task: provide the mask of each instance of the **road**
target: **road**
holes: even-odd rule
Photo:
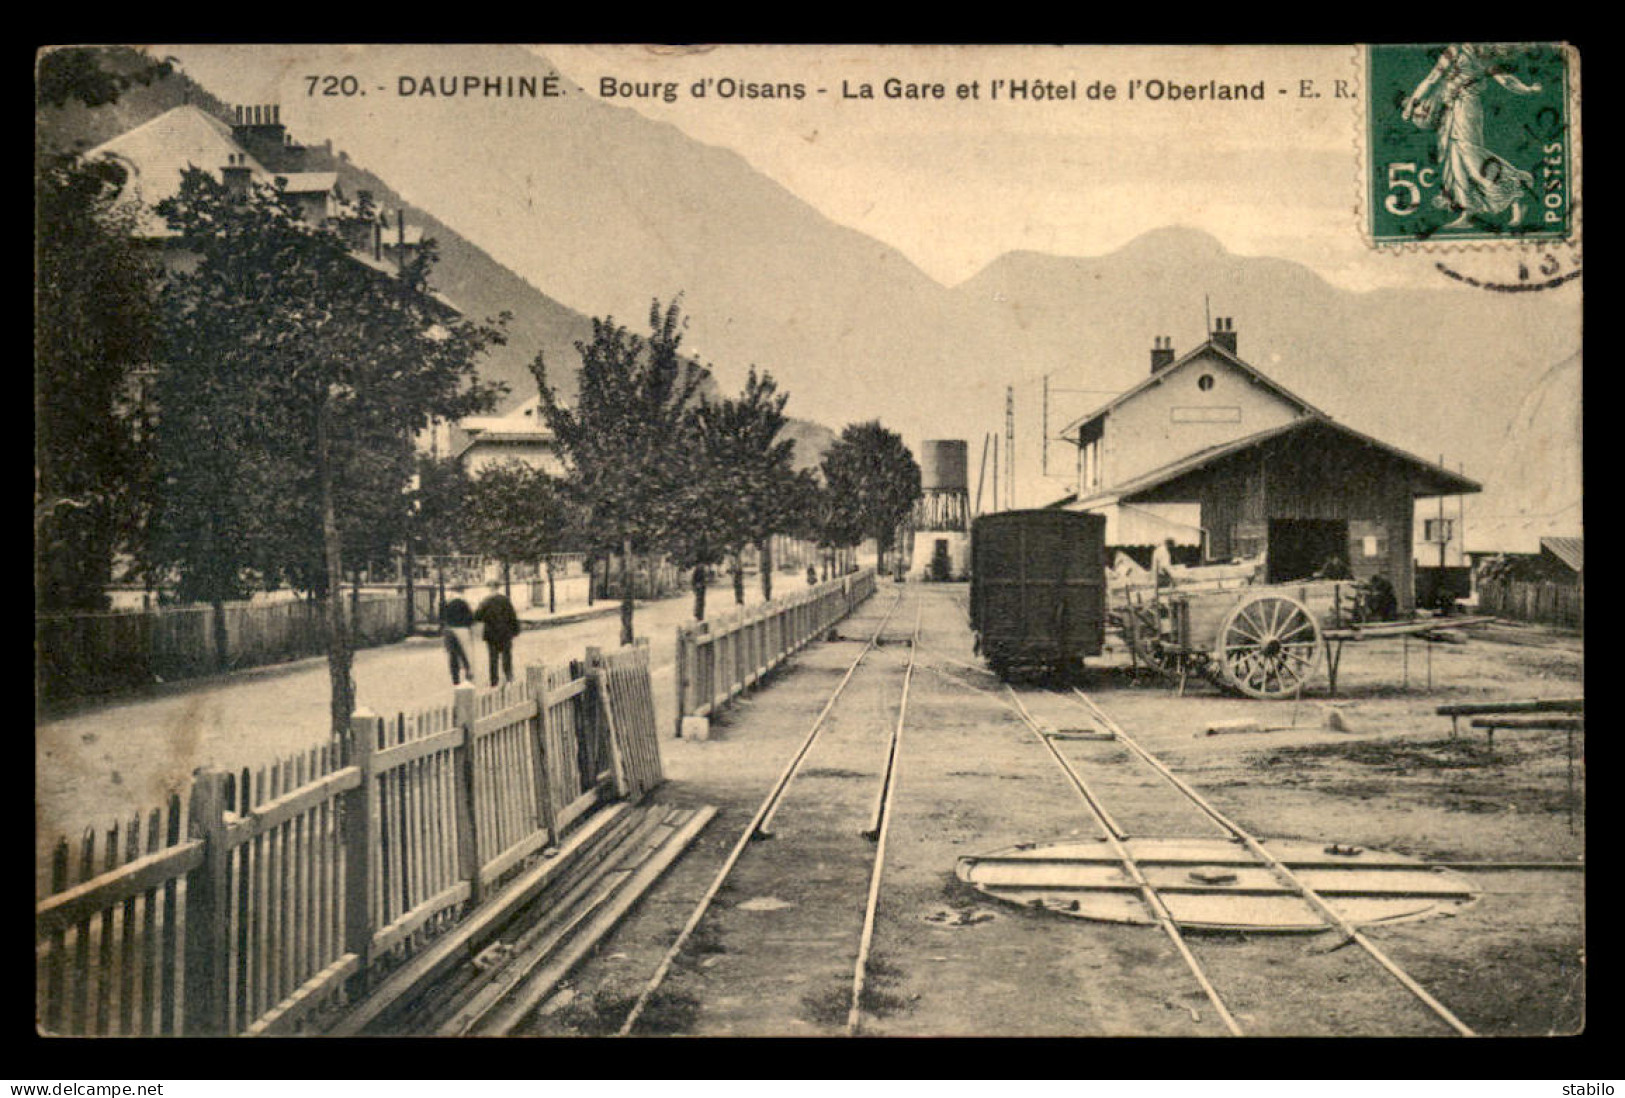
[[[184,789],[193,770],[203,766],[256,768],[326,741],[329,729],[329,680],[325,658],[315,658],[157,687],[151,694],[92,704],[36,725],[36,864],[47,866],[50,848],[62,834],[75,841],[88,825],[103,829],[116,820],[161,805],[173,791]],[[354,667],[358,705],[386,715],[450,702],[452,690],[445,651],[439,638],[413,638],[399,643],[357,652]],[[692,595],[638,605],[634,621],[636,633],[650,642],[657,712],[662,730],[673,726],[675,626],[692,619]],[[620,639],[618,614],[524,631],[514,644],[516,677],[525,665],[562,663],[582,656],[587,646],[614,648]],[[708,591],[707,615],[714,618],[735,608],[730,584]],[[775,576],[775,591],[780,595],[803,588],[795,576]],[[485,645],[475,643],[474,664],[483,684],[486,671]],[[753,576],[746,586],[747,606],[761,602],[760,585]]]

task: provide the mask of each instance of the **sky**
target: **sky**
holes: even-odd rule
[[[1232,254],[1295,260],[1339,288],[1356,291],[1447,287],[1465,297],[1484,291],[1442,281],[1435,265],[1443,253],[1463,275],[1508,282],[1519,263],[1506,249],[1374,249],[1361,234],[1366,113],[1362,52],[1355,47],[812,47],[734,46],[683,49],[631,46],[541,45],[531,51],[554,65],[570,91],[675,127],[701,143],[730,150],[828,218],[893,246],[945,287],[966,281],[1004,253],[1024,250],[1066,256],[1104,256],[1155,229],[1181,225],[1211,234]],[[533,105],[462,101],[453,108],[490,138],[487,162],[425,157],[411,139],[413,120],[454,104],[401,99],[402,46],[149,46],[155,55],[176,57],[184,70],[227,103],[277,103],[295,139],[333,144],[510,266],[520,266],[507,211],[540,181],[506,174],[503,143]],[[1264,87],[1263,101],[1146,99],[1145,91],[1156,82],[1198,94],[1222,86]],[[1574,330],[1572,349],[1580,346],[1579,294],[1571,290],[1539,297],[1542,323]],[[719,97],[723,83],[802,87],[801,99]],[[315,94],[311,74],[355,74],[368,97]],[[1015,80],[1067,89],[1077,99],[1011,100],[1007,90]],[[925,90],[925,99],[889,98],[887,80]],[[465,191],[475,198],[512,190],[508,202],[446,202]],[[478,53],[461,46],[447,71],[478,64]],[[538,287],[587,312],[599,309],[550,285]],[[1505,344],[1513,354],[1525,336],[1509,324]],[[1036,422],[1036,408],[1021,407],[1022,422]],[[1566,248],[1563,262],[1578,263],[1578,248]]]
[[[1435,277],[1419,256],[1372,252],[1358,233],[1359,187],[1354,152],[1362,123],[1359,56],[1354,47],[724,47],[687,51],[626,46],[534,46],[589,95],[599,95],[605,77],[619,85],[677,84],[677,102],[616,96],[607,101],[676,126],[699,141],[731,149],[834,221],[888,242],[943,285],[959,284],[1005,251],[1028,250],[1067,255],[1105,255],[1155,227],[1180,225],[1207,230],[1234,253],[1292,258],[1349,290],[1424,284]],[[370,167],[367,149],[379,140],[375,108],[307,94],[308,69],[357,70],[365,83],[393,84],[389,47],[155,45],[227,103],[279,102],[291,131],[304,139],[330,138]],[[1269,86],[1263,104],[1126,100],[1130,80]],[[707,77],[747,83],[801,83],[809,92],[802,100],[693,99],[693,81]],[[1075,86],[1077,101],[991,101],[994,79]],[[944,86],[944,100],[916,102],[885,97],[885,79]],[[1112,101],[1087,98],[1096,83],[1117,89]],[[875,91],[874,101],[845,97],[865,83]],[[976,100],[959,100],[958,89],[978,83]]]

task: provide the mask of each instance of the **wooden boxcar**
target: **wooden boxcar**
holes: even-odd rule
[[[1054,510],[1000,512],[976,518],[971,529],[970,619],[979,652],[1002,678],[1013,669],[1077,670],[1084,658],[1098,655],[1103,649],[1106,618],[1105,519],[1100,515]]]

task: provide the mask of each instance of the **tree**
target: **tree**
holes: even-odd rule
[[[161,295],[165,342],[158,389],[159,462],[163,476],[158,518],[159,555],[178,572],[184,593],[219,604],[252,581],[308,583],[326,604],[333,730],[347,729],[354,705],[350,650],[340,594],[347,528],[353,545],[365,536],[370,506],[403,516],[411,461],[407,441],[435,417],[457,418],[490,408],[499,389],[476,380],[476,364],[489,345],[501,342],[503,320],[483,325],[463,320],[435,299],[426,282],[435,258],[429,246],[395,278],[357,261],[334,229],[303,223],[295,207],[275,188],[259,186],[236,196],[203,171],[187,171],[179,194],[159,206],[189,261],[170,273]]]
[[[789,394],[779,393],[771,375],[751,369],[740,397],[703,404],[696,412],[697,437],[704,468],[701,474],[711,513],[715,515],[720,539],[733,560],[735,597],[738,604],[745,602],[741,552],[747,544],[758,548],[765,598],[771,598],[770,535],[785,530],[790,516],[786,507],[793,477],[794,439],[779,437],[788,419],[783,413]]]
[[[146,86],[171,74],[174,68],[174,58],[153,59],[117,53],[103,48],[73,46],[41,51],[36,71],[36,106],[63,107],[70,99],[92,108],[113,103],[135,84]]]
[[[540,393],[542,410],[568,464],[572,491],[587,509],[594,547],[607,544],[619,547],[625,580],[621,611],[621,644],[633,644],[633,554],[654,549],[684,521],[683,506],[695,463],[692,441],[693,403],[704,375],[697,365],[679,356],[682,322],[679,295],[663,311],[657,299],[650,306],[648,339],[634,335],[608,317],[593,320],[593,341],[575,343],[581,359],[575,408],[566,407],[558,391],[548,383],[545,359],[540,353],[531,365]]]
[[[410,521],[407,532],[409,550],[429,554],[436,562],[436,587],[439,601],[443,603],[445,592],[443,558],[456,550],[465,525],[465,502],[472,492],[472,483],[461,463],[453,458],[435,458],[419,453],[416,457],[416,478],[408,499]]]
[[[921,471],[899,435],[884,428],[878,421],[848,425],[826,454],[822,463],[827,495],[827,519],[830,537],[848,538],[844,545],[853,545],[866,536],[875,538],[882,571],[886,554],[892,547],[898,526],[907,517],[921,493]]]
[[[153,355],[157,269],[149,250],[135,238],[135,211],[117,201],[127,173],[113,161],[88,162],[71,153],[43,155],[36,172],[35,451],[35,590],[40,610],[102,610],[116,552],[138,552],[144,519],[149,465],[140,384]]]
[[[474,479],[465,508],[466,524],[465,545],[474,551],[502,562],[505,590],[509,583],[510,568],[513,563],[548,561],[551,587],[551,557],[561,549],[570,530],[569,507],[558,482],[543,471],[516,461],[488,468]]]

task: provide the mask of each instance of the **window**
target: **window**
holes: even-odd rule
[[[1101,479],[1100,456],[1100,440],[1097,439],[1086,444],[1082,452],[1082,490],[1088,491],[1099,487]]]
[[[1198,387],[1201,391],[1206,392],[1211,390],[1216,382],[1212,374],[1202,374],[1198,380]]]
[[[1434,518],[1424,520],[1424,535],[1423,540],[1429,543],[1447,543],[1453,540],[1453,519],[1447,519]]]

